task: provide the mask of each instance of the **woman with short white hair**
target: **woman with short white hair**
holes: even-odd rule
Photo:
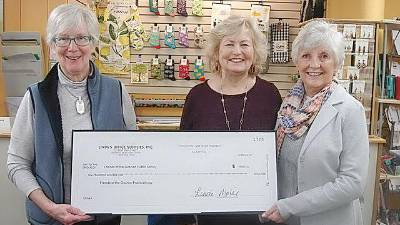
[[[336,225],[340,224],[353,225],[362,225],[360,201],[366,182],[369,150],[368,135],[363,105],[344,90],[334,79],[335,74],[344,62],[344,41],[341,33],[331,29],[328,23],[318,20],[307,23],[293,42],[292,51],[292,58],[300,74],[300,78],[283,101],[281,108],[278,114],[277,129],[278,181],[279,200],[273,207],[262,214],[260,218],[264,221],[270,220],[291,225]]]
[[[101,75],[97,68],[90,60],[99,36],[99,27],[96,16],[86,7],[76,4],[67,4],[56,7],[50,14],[47,27],[47,41],[58,62],[51,69],[44,80],[29,87],[18,110],[12,132],[7,161],[9,179],[27,196],[26,205],[26,210],[28,222],[35,225],[56,224],[119,225],[121,217],[117,215],[97,215],[93,217],[70,205],[71,193],[70,187],[71,179],[71,148],[72,130],[113,130],[136,129],[135,115],[130,96],[118,80]]]

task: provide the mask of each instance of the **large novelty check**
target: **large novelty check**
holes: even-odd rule
[[[73,154],[72,165],[71,204],[88,213],[143,214],[150,214],[224,212],[246,212],[263,211],[269,208],[277,199],[275,143],[275,132],[147,132],[125,131],[73,131]]]

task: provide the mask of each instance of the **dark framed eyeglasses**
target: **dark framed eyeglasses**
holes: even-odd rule
[[[85,46],[89,45],[89,44],[92,39],[92,37],[90,36],[80,36],[72,38],[68,37],[58,37],[54,38],[54,43],[55,41],[56,46],[61,47],[66,47],[70,45],[72,40],[74,41],[77,46]]]

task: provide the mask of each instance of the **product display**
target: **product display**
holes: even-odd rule
[[[211,20],[211,28],[213,28],[223,20],[230,16],[231,10],[231,5],[225,4],[213,3],[212,7]]]
[[[173,81],[177,80],[176,79],[174,75],[174,60],[170,58],[168,58],[167,60],[166,58],[164,69],[164,78],[169,79]]]
[[[175,16],[174,7],[174,0],[164,0],[164,9],[165,15],[169,15],[174,17]]]
[[[300,22],[303,22],[313,18],[323,18],[324,16],[324,0],[302,0],[301,13],[300,18]]]
[[[158,7],[158,0],[149,0],[149,4],[150,12],[152,12],[156,14],[156,15],[160,15]]]
[[[287,63],[289,60],[289,24],[281,21],[277,22],[279,23],[275,23],[271,24],[271,47],[272,45],[271,61],[274,63]]]
[[[199,48],[204,48],[206,40],[205,41],[204,35],[203,28],[199,25],[194,28],[194,45]]]
[[[148,83],[148,69],[146,64],[140,63],[134,63],[133,65],[132,63],[131,74],[131,83]]]
[[[178,43],[182,46],[187,47],[189,47],[188,34],[188,29],[183,23],[183,26],[179,27],[179,39]]]
[[[185,57],[180,60],[179,71],[179,78],[185,79],[186,80],[190,80],[189,71],[189,63],[188,61]]]
[[[192,14],[196,16],[202,16],[204,15],[203,10],[203,0],[193,0],[192,3]]]
[[[174,32],[174,27],[171,25],[167,25],[169,26],[166,26],[165,32],[164,43],[167,47],[174,49],[176,48]]]
[[[156,57],[152,59],[151,68],[150,67],[151,77],[156,79],[161,80],[164,78],[161,73],[161,64],[159,63],[159,59],[160,58]]]
[[[160,35],[159,28],[156,23],[155,25],[151,27],[151,31],[149,43],[150,45],[151,46],[157,49],[160,49]]]
[[[182,16],[188,16],[187,10],[186,7],[186,0],[177,0],[177,13],[181,15]]]
[[[258,26],[261,32],[266,33],[268,32],[269,26],[269,16],[271,8],[271,7],[267,5],[253,4],[252,4],[251,8],[250,15],[256,19]]]
[[[194,70],[193,74],[194,78],[194,79],[202,81],[205,81],[204,70],[204,63],[200,56],[197,60],[196,58]]]

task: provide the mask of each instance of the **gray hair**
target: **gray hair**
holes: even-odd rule
[[[315,20],[308,23],[302,28],[293,42],[291,56],[294,63],[297,64],[298,58],[303,50],[310,50],[319,47],[327,48],[328,51],[333,54],[335,62],[336,70],[342,66],[344,60],[345,54],[345,45],[342,33],[336,31],[332,29],[328,23],[322,20]]]
[[[254,18],[248,17],[244,17],[233,15],[227,18],[220,23],[213,29],[211,31],[208,37],[206,55],[208,64],[212,73],[219,73],[219,68],[220,66],[218,61],[219,53],[219,49],[221,41],[224,37],[240,33],[244,30],[248,30],[252,40],[253,41],[254,55],[253,65],[255,66],[255,71],[249,71],[249,75],[253,76],[257,75],[261,68],[263,63],[266,63],[267,54],[267,50],[266,46],[267,42],[265,35],[260,32]]]
[[[96,15],[88,8],[79,4],[74,3],[70,4],[63,4],[55,8],[50,14],[48,19],[47,28],[47,40],[46,40],[49,45],[53,42],[55,37],[59,34],[67,30],[82,26],[86,27],[89,35],[93,38],[94,41],[98,41],[99,35],[99,24]]]

